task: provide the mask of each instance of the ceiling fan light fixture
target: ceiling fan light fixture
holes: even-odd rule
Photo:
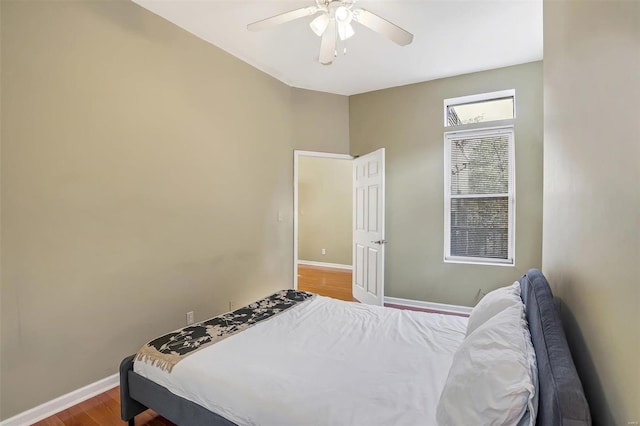
[[[351,24],[349,23],[339,23],[338,26],[338,33],[340,40],[344,41],[351,37],[355,34],[355,32]]]
[[[326,29],[329,23],[329,17],[326,13],[318,16],[310,22],[310,27],[314,33],[318,36],[322,36]]]
[[[336,21],[340,24],[349,24],[352,19],[352,12],[347,8],[343,6],[340,6],[335,9],[335,17]]]

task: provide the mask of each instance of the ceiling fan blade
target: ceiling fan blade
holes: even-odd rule
[[[394,42],[402,46],[410,44],[413,39],[413,35],[400,27],[386,20],[375,14],[364,9],[357,9],[353,11],[353,19],[359,23],[385,36]]]
[[[265,29],[291,21],[300,18],[313,15],[320,10],[317,6],[312,6],[290,11],[246,25],[249,31],[259,31]]]
[[[319,58],[319,62],[324,65],[330,65],[334,59],[336,44],[336,22],[333,18],[329,23],[322,37]]]

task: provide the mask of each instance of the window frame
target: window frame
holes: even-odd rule
[[[445,160],[444,175],[444,251],[443,262],[448,263],[455,263],[489,265],[496,266],[515,266],[515,208],[516,204],[515,187],[515,133],[514,124],[503,126],[495,126],[478,129],[453,130],[444,133],[444,141],[445,147],[444,154]],[[460,256],[451,256],[451,199],[456,198],[495,198],[504,196],[508,197],[508,255],[506,259]],[[451,196],[451,149],[452,141],[458,139],[467,139],[476,137],[495,136],[498,135],[508,135],[508,155],[509,163],[508,192],[504,194],[470,194]]]

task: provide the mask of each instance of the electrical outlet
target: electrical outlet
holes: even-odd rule
[[[235,306],[235,302],[233,300],[229,300],[229,311],[230,311],[234,310]]]
[[[322,255],[326,255],[326,249],[322,248],[324,249],[321,249],[321,253]]]
[[[187,325],[190,325],[194,323],[194,312],[192,311],[190,311],[186,313],[186,319]]]

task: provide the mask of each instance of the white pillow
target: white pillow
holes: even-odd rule
[[[476,329],[488,320],[508,307],[521,304],[520,292],[521,290],[519,282],[515,281],[512,285],[496,289],[485,295],[473,309],[469,317],[466,335],[468,336]]]
[[[524,330],[528,331],[524,317],[524,305],[521,303],[504,309],[480,326],[464,340],[456,353],[437,407],[436,417],[440,426],[495,425],[513,426],[522,424],[535,425],[537,374],[534,357],[532,366],[530,339]]]

